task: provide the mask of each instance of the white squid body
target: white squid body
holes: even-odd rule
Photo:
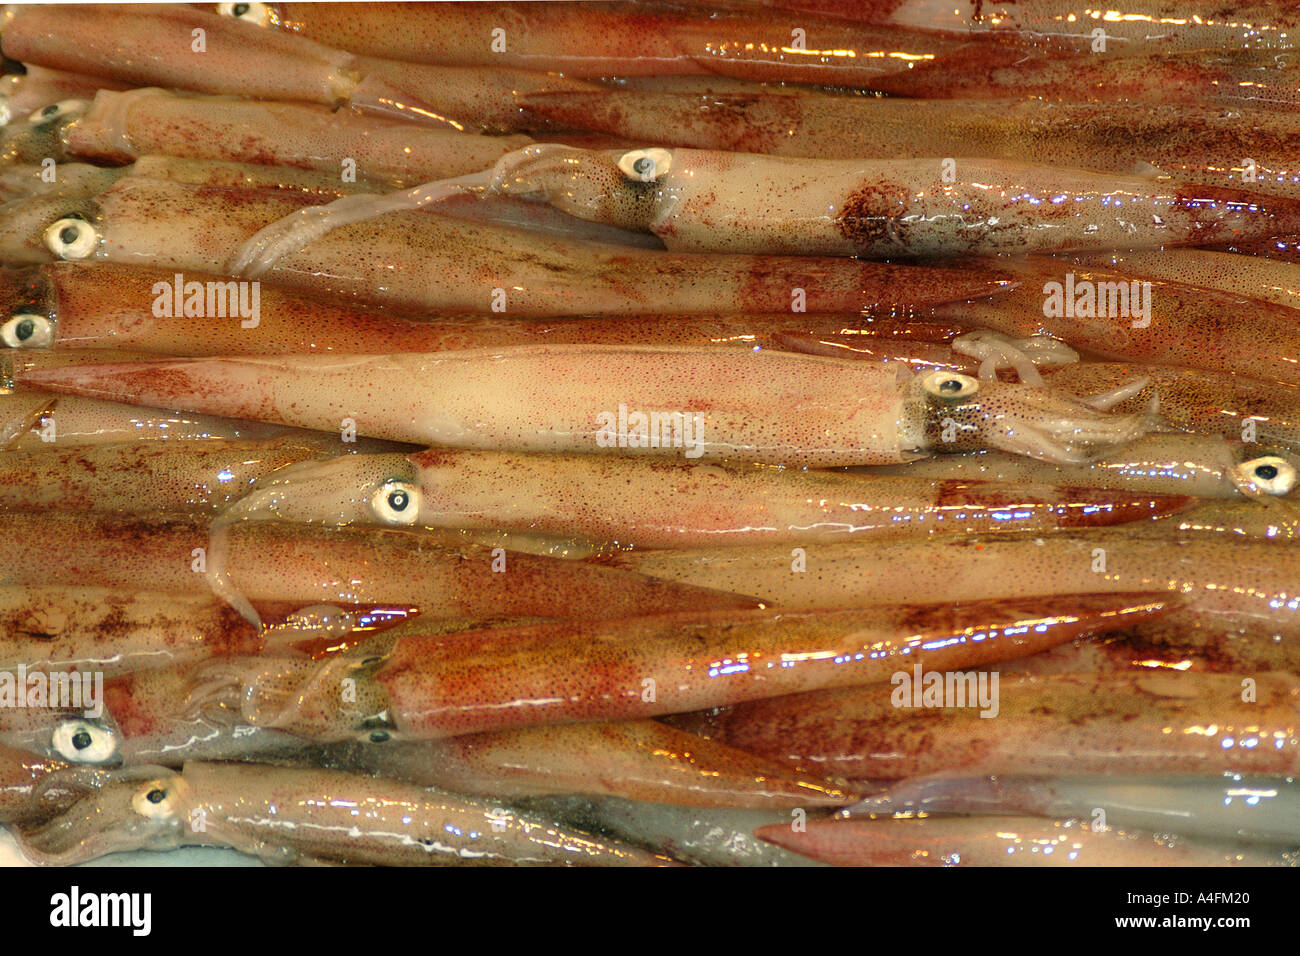
[[[688,460],[725,458],[811,467],[905,462],[931,451],[995,447],[1056,461],[1079,461],[1140,436],[1148,427],[1144,415],[1110,415],[1044,388],[977,380],[959,373],[936,371],[914,377],[892,365],[856,362],[785,352],[621,346],[524,346],[422,354],[151,361],[14,370],[19,381],[44,389],[188,411],[196,411],[409,442],[472,449],[680,456]]]
[[[1277,233],[1276,220],[1300,218],[1295,205],[1277,198],[1269,210],[1257,205],[1259,196],[1179,185],[1155,179],[1000,160],[933,158],[889,160],[820,160],[681,148],[622,151],[591,151],[540,143],[501,158],[494,169],[488,188],[505,193],[539,196],[574,216],[647,230],[661,237],[670,250],[746,253],[886,256],[1081,250],[1152,247],[1234,239],[1233,229],[1261,237]]]

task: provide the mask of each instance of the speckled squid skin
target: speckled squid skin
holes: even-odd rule
[[[457,865],[664,865],[666,858],[553,825],[541,817],[496,806],[495,802],[334,771],[236,764],[187,762],[179,775],[152,779],[137,774],[119,775],[46,824],[20,830],[22,848],[35,863],[52,864],[76,862],[127,849],[168,849],[183,845],[228,846],[272,863],[321,862],[402,866]],[[146,798],[150,793],[160,798],[155,805]]]
[[[949,32],[1011,33],[1033,39],[1051,38],[1058,43],[1077,43],[1082,48],[1091,48],[1095,29],[1105,29],[1108,52],[1126,53],[1138,48],[1201,50],[1214,48],[1283,50],[1295,47],[1300,16],[1291,4],[1261,0],[1129,0],[1100,9],[1080,0],[982,0],[978,3],[955,3],[943,0],[767,0],[779,4],[811,9],[833,9],[855,14],[870,22]]]
[[[355,423],[357,435],[458,448],[743,460],[814,467],[905,462],[928,452],[997,447],[1051,460],[1080,462],[1142,435],[1149,427],[1147,415],[1111,416],[1048,389],[989,381],[967,396],[950,402],[929,393],[926,376],[912,376],[905,367],[766,350],[557,345],[382,356],[291,356],[255,359],[178,360],[13,370],[19,382],[39,389],[333,430],[345,419]],[[646,427],[637,432],[620,410],[659,415],[655,444]]]
[[[1135,412],[1145,407],[1158,394],[1161,417],[1172,427],[1207,434],[1218,434],[1237,442],[1253,433],[1262,450],[1274,444],[1294,449],[1300,445],[1300,388],[1277,382],[1258,380],[1235,374],[1169,366],[1131,363],[1082,362],[1043,371],[1052,387],[1081,397],[1115,389],[1140,377],[1150,381],[1140,392],[1114,406],[1115,411]]]
[[[490,166],[501,155],[531,142],[527,136],[483,136],[451,130],[416,126],[405,121],[329,109],[321,105],[251,101],[234,97],[180,95],[160,89],[146,89],[123,93],[108,91],[97,94],[85,112],[68,126],[63,135],[71,154],[116,163],[154,154],[318,170],[338,177],[345,158],[354,161],[358,180],[401,186],[470,173]]]
[[[1190,368],[1299,385],[1300,328],[1294,309],[1178,282],[1151,281],[1148,292],[1139,287],[1135,296],[1132,275],[1051,260],[1030,259],[1024,264],[1021,285],[993,302],[942,306],[937,313],[942,319],[967,322],[971,327],[992,329],[1016,337],[1047,333],[1103,359]],[[1080,295],[1094,294],[1094,316],[1071,314]],[[1130,306],[1125,314],[1123,300],[1105,290],[1122,290]],[[1055,297],[1050,316],[1048,283],[1055,283]],[[1149,313],[1139,312],[1135,298],[1149,305]],[[1073,287],[1066,285],[1071,274]]]
[[[1143,672],[1004,677],[999,684],[997,715],[986,720],[977,707],[896,707],[890,697],[900,689],[886,685],[843,689],[751,702],[710,714],[676,718],[675,723],[735,747],[832,777],[853,780],[896,780],[936,773],[1048,775],[1061,774],[1215,775],[1226,772],[1291,775],[1300,767],[1300,686],[1292,675],[1250,674],[1256,699],[1246,702],[1245,674],[1214,674],[1162,670]]]
[[[1145,166],[1183,182],[1238,188],[1300,198],[1300,174],[1294,159],[1298,139],[1287,116],[1264,106],[1226,109],[1196,104],[1055,102],[1042,100],[912,100],[901,98],[868,98],[810,92],[794,96],[769,91],[702,94],[615,89],[598,92],[557,92],[530,94],[523,99],[523,109],[542,120],[597,130],[638,143],[819,159],[858,160],[909,157],[969,156],[1127,174]],[[1242,183],[1244,157],[1255,160],[1255,181]]]
[[[1201,52],[1141,53],[1118,57],[1041,55],[1024,57],[1010,64],[1005,60],[991,60],[978,48],[960,51],[918,66],[914,70],[868,81],[872,91],[900,97],[993,99],[1034,97],[1068,101],[1111,101],[1181,103],[1290,109],[1300,104],[1294,69],[1285,58],[1249,51],[1227,51],[1209,59]]]
[[[384,488],[395,482],[414,489],[414,524],[478,530],[504,529],[551,536],[571,536],[608,547],[688,547],[731,543],[832,540],[861,535],[920,535],[1081,527],[1137,521],[1186,508],[1191,499],[1148,494],[1098,493],[1060,482],[1032,485],[916,477],[884,477],[787,470],[773,466],[614,459],[588,455],[542,455],[490,452],[430,450],[413,454],[347,456],[287,467],[268,475],[223,514],[283,520],[375,524],[393,523],[387,510],[374,504]]]
[[[163,304],[175,305],[176,270],[110,262],[56,262],[20,269],[0,270],[0,324],[17,313],[36,310],[53,324],[55,349],[122,347],[149,353],[192,356],[304,354],[384,354],[392,352],[427,352],[542,343],[573,344],[714,345],[739,348],[776,348],[789,337],[839,337],[859,345],[898,338],[924,337],[943,338],[959,334],[963,326],[908,319],[908,309],[900,309],[897,318],[865,318],[861,315],[713,313],[567,317],[550,323],[507,315],[397,312],[344,303],[265,282],[259,284],[257,325],[239,316],[154,315],[160,282],[169,290]],[[185,270],[182,283],[230,282],[228,277]],[[183,284],[180,304],[187,302]]]
[[[868,474],[907,476],[938,481],[987,481],[1017,485],[1066,485],[1076,488],[1111,489],[1160,495],[1190,495],[1199,498],[1243,498],[1243,493],[1232,473],[1238,465],[1267,453],[1256,443],[1234,442],[1221,436],[1161,432],[1149,434],[1104,457],[1084,465],[1070,466],[1058,465],[997,451],[937,457],[904,465],[873,468]]]
[[[52,510],[147,516],[161,514],[211,514],[243,496],[253,482],[284,467],[333,454],[347,454],[352,448],[324,434],[318,442],[294,438],[264,441],[232,440],[191,444],[172,442],[127,442],[86,446],[55,444],[41,450],[0,452],[0,506],[9,510],[47,511]]]
[[[1251,298],[1290,308],[1300,308],[1300,268],[1295,263],[1209,250],[1162,250],[1158,252],[1127,252],[1094,256],[1096,264],[1145,279],[1177,282],[1216,290],[1245,298]]]
[[[862,160],[799,159],[680,148],[670,149],[668,168],[645,180],[625,174],[618,166],[621,154],[538,144],[502,158],[493,173],[496,189],[541,195],[571,214],[630,228],[644,228],[661,237],[669,250],[774,254],[889,256],[1051,252],[1224,242],[1236,236],[1264,238],[1300,229],[1300,201],[1214,186],[1180,186],[1149,178],[995,159],[935,158]]]
[[[814,17],[753,10],[711,9],[694,11],[683,7],[564,2],[547,4],[511,3],[431,9],[417,3],[395,3],[358,11],[344,4],[272,3],[271,27],[352,52],[425,63],[556,71],[579,77],[714,74],[751,80],[857,86],[870,77],[902,69],[958,44],[948,38],[896,29],[873,29]],[[803,27],[808,37],[806,50],[791,50],[792,28]],[[506,48],[496,52],[490,44],[494,27],[506,30]]]
[[[644,718],[810,689],[888,681],[891,674],[918,661],[937,669],[974,666],[1033,653],[1085,633],[1102,633],[1167,611],[1168,601],[1144,595],[1077,596],[1039,602],[995,601],[964,604],[883,607],[801,614],[759,611],[709,615],[694,613],[567,626],[525,626],[430,637],[404,633],[377,667],[373,681],[384,689],[385,711],[397,733],[415,740],[537,724]],[[349,733],[347,720],[341,728],[308,723],[307,733]],[[266,725],[295,731],[273,719]]]
[[[326,765],[464,793],[489,793],[504,799],[555,794],[601,795],[677,806],[771,808],[844,805],[854,799],[850,793],[810,775],[800,774],[778,764],[650,720],[551,725],[468,735],[434,741],[347,744],[328,752]]]
[[[837,866],[906,866],[1161,867],[1296,866],[1295,854],[1111,827],[1095,828],[1089,820],[1052,820],[1023,816],[930,816],[922,818],[889,818],[809,821],[806,830],[796,832],[787,824],[774,824],[758,828],[756,835],[779,846]]]
[[[158,87],[272,100],[309,102],[331,107],[342,103],[359,110],[437,126],[475,125],[494,129],[510,129],[518,124],[515,93],[548,89],[587,89],[589,84],[559,76],[501,69],[485,70],[430,66],[376,58],[362,58],[297,37],[259,29],[212,13],[178,5],[133,8],[116,5],[87,5],[57,14],[30,6],[19,7],[4,27],[4,53],[26,63],[102,76],[132,87]],[[192,53],[193,29],[205,30],[206,51],[200,56]]]
[[[808,313],[846,312],[920,306],[995,294],[1007,287],[1000,278],[955,269],[792,257],[700,256],[562,239],[415,210],[397,212],[339,227],[279,259],[261,278],[351,301],[416,310],[440,309],[491,314],[497,289],[504,290],[504,310],[511,315],[555,315],[717,312],[720,304],[737,311],[791,314],[793,288],[803,289]],[[302,193],[184,184],[129,175],[93,199],[36,198],[16,204],[0,225],[0,252],[10,264],[38,264],[54,258],[43,242],[44,229],[60,218],[76,213],[92,221],[102,236],[92,255],[95,260],[229,275],[240,246],[265,226],[320,201]]]
[[[142,441],[205,442],[227,440],[268,440],[293,436],[303,439],[321,441],[319,434],[256,422],[245,422],[70,396],[59,396],[34,390],[0,394],[0,432],[9,440],[6,449],[21,451],[49,450],[51,433],[60,445],[90,445]]]
[[[933,594],[934,581],[942,582],[945,596],[952,601],[981,600],[996,596],[1039,596],[1163,589],[1182,595],[1185,603],[1162,619],[1135,623],[1132,630],[1206,668],[1222,662],[1242,670],[1294,670],[1300,660],[1300,612],[1297,608],[1296,585],[1300,552],[1284,541],[1225,540],[1228,536],[1163,534],[1156,538],[1141,538],[1122,531],[1097,531],[1087,535],[1053,536],[1033,540],[996,537],[824,544],[807,548],[805,573],[792,573],[790,549],[777,547],[622,553],[610,559],[612,563],[669,579],[751,595],[780,608],[839,607],[853,602],[918,602]]]
[[[375,603],[414,607],[431,616],[478,618],[604,616],[705,607],[748,608],[756,602],[731,595],[686,588],[610,568],[503,549],[500,555],[459,535],[371,528],[323,528],[245,521],[230,528],[223,560],[233,588],[251,601],[285,601],[305,605]],[[134,589],[145,583],[154,590],[210,594],[207,576],[195,569],[198,548],[207,562],[218,560],[205,521],[190,518],[140,519],[93,515],[16,513],[0,515],[0,584],[89,586]],[[493,572],[493,560],[504,561],[505,572]],[[39,562],[32,559],[35,546],[43,556]]]
[[[254,627],[214,599],[182,595],[67,586],[0,587],[0,668],[11,669],[22,663],[31,668],[90,670],[110,676],[123,671],[224,654],[256,653],[265,643]],[[264,605],[269,619],[278,610]],[[278,609],[284,615],[293,609],[286,607]]]

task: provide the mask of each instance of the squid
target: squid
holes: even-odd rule
[[[0,127],[26,119],[33,113],[66,101],[82,101],[92,99],[99,90],[120,90],[125,86],[106,79],[32,66],[26,66],[24,72],[0,77]]]
[[[85,399],[24,390],[20,393],[0,391],[0,434],[6,449],[22,451],[49,450],[51,443],[85,446],[133,441],[167,441],[198,442],[287,438],[293,436],[319,442],[320,434],[251,422],[243,422],[157,409],[144,408],[93,399]]]
[[[1023,484],[858,476],[754,466],[628,461],[585,455],[525,455],[437,450],[411,454],[349,456],[289,465],[265,473],[253,489],[220,509],[220,523],[262,519],[458,528],[474,531],[505,530],[590,541],[598,545],[647,548],[709,546],[721,543],[834,540],[865,535],[914,535],[1084,527],[1138,521],[1184,509],[1192,499],[1182,495],[1096,493],[1067,485]],[[0,489],[4,481],[4,456],[0,454]]]
[[[122,515],[215,514],[246,495],[252,483],[283,468],[316,458],[357,449],[357,445],[340,442],[337,436],[321,435],[319,440],[285,439],[266,441],[228,440],[202,443],[197,447],[171,442],[127,442],[86,447],[57,441],[41,450],[0,452],[0,508],[17,511],[75,511]]]
[[[1229,441],[1221,436],[1154,433],[1132,442],[1119,452],[1082,466],[1059,466],[998,452],[982,452],[872,469],[870,473],[948,481],[960,480],[1059,485],[1081,488],[1109,488],[1137,493],[1191,495],[1200,498],[1256,498],[1288,495],[1296,488],[1300,461],[1293,453],[1261,449],[1258,445]]]
[[[127,850],[164,850],[186,845],[227,846],[275,864],[326,862],[403,866],[458,865],[662,865],[671,861],[650,853],[555,826],[543,817],[498,806],[494,802],[336,771],[189,761],[179,773],[158,774],[159,768],[139,768],[120,772],[88,791],[69,810],[46,822],[17,830],[23,851],[32,861],[44,865],[76,863]]]
[[[520,93],[552,89],[589,90],[593,85],[580,80],[520,70],[430,66],[383,58],[359,57],[299,37],[266,31],[211,13],[179,5],[136,7],[120,5],[84,5],[74,10],[54,11],[28,5],[11,8],[3,24],[4,55],[29,64],[104,77],[129,87],[158,87],[203,93],[319,104],[333,108],[341,103],[362,112],[453,129],[518,129],[522,116],[514,101]]]
[[[10,747],[0,746],[0,823],[39,819],[62,809],[53,799],[58,790],[43,783],[49,778],[69,768],[66,762]]]
[[[1199,51],[1139,53],[1113,57],[1048,54],[1023,57],[1014,62],[988,59],[978,48],[935,59],[908,72],[881,77],[868,83],[871,90],[893,96],[933,98],[1041,98],[1054,100],[1185,104],[1205,106],[1291,109],[1300,104],[1295,68],[1285,55],[1276,57],[1249,50],[1226,51],[1208,56]]]
[[[1292,853],[1190,839],[1110,826],[1096,826],[1087,819],[1042,819],[1033,817],[927,816],[920,818],[888,818],[809,821],[805,829],[796,831],[788,823],[767,825],[756,831],[756,835],[786,849],[838,866],[975,866],[1147,867],[1296,866],[1298,861]]]
[[[1043,370],[1052,387],[1080,397],[1102,393],[1113,393],[1120,399],[1110,406],[1114,411],[1134,413],[1158,399],[1160,416],[1170,427],[1208,434],[1220,434],[1233,441],[1259,444],[1266,455],[1271,445],[1293,450],[1300,444],[1300,389],[1283,383],[1251,379],[1241,375],[1211,372],[1199,369],[1125,363],[1081,362]],[[1146,382],[1139,390],[1127,389],[1135,382]]]
[[[195,699],[240,700],[242,722],[325,743],[346,740],[423,740],[534,725],[648,718],[811,689],[881,682],[903,667],[975,667],[1030,654],[1085,634],[1102,634],[1169,611],[1172,600],[1147,594],[1097,596],[1086,594],[1035,603],[996,601],[847,609],[805,613],[758,611],[717,613],[693,612],[594,622],[581,626],[535,624],[428,635],[404,628],[386,655],[358,661],[346,657],[307,668],[294,680],[279,671],[268,675],[264,659],[226,658],[204,669],[212,675]]]
[[[1128,175],[1141,171],[1207,186],[1228,186],[1292,197],[1300,196],[1300,180],[1294,160],[1295,134],[1288,117],[1263,107],[1225,109],[1193,104],[1053,102],[1035,99],[961,100],[917,100],[808,93],[792,97],[771,90],[700,94],[616,89],[607,91],[535,93],[522,98],[523,108],[541,122],[575,126],[621,137],[630,143],[820,159],[861,160],[965,156],[1067,167]],[[1251,158],[1252,182],[1243,183],[1246,155]],[[1243,127],[1249,130],[1249,153],[1243,153]]]
[[[1053,535],[1033,540],[1011,536],[825,544],[805,549],[805,573],[792,573],[799,559],[787,546],[623,552],[608,558],[610,564],[671,580],[748,595],[779,608],[832,608],[853,604],[921,601],[933,593],[933,581],[942,581],[949,601],[984,600],[996,596],[1019,597],[1168,589],[1187,602],[1161,619],[1135,623],[1131,629],[1185,661],[1214,663],[1252,673],[1258,670],[1295,670],[1300,664],[1294,637],[1300,633],[1300,601],[1295,590],[1300,552],[1283,541],[1231,541],[1232,536],[1166,533],[1150,538],[1097,530],[1089,534]]]
[[[365,213],[362,221],[332,227],[310,242],[282,255],[261,254],[258,234],[298,210],[322,211],[309,195],[280,191],[200,186],[129,176],[93,198],[63,199],[42,196],[15,204],[0,226],[0,257],[11,264],[38,264],[56,259],[124,263],[262,279],[354,301],[416,311],[504,312],[515,316],[659,313],[713,313],[719,310],[790,314],[800,308],[814,314],[917,307],[995,294],[1009,287],[1001,277],[957,269],[847,261],[842,258],[703,256],[568,240],[416,210],[395,211],[371,222],[367,218],[386,197],[350,196]]]
[[[357,54],[452,66],[558,71],[575,77],[717,75],[755,81],[797,82],[858,87],[871,77],[909,68],[959,44],[931,33],[861,27],[827,19],[725,9],[692,10],[665,3],[593,3],[559,2],[541,6],[529,3],[431,7],[416,3],[393,3],[358,11],[339,3],[218,4],[219,13]],[[794,28],[801,28],[806,38],[802,47],[794,42]]]
[[[60,116],[61,138],[70,156],[117,164],[159,154],[196,159],[272,165],[279,168],[313,169],[331,175],[342,184],[349,173],[361,182],[404,186],[473,172],[490,166],[501,156],[532,141],[524,135],[486,136],[446,129],[418,126],[405,121],[343,111],[310,104],[257,101],[225,96],[181,95],[153,87],[124,92],[100,91],[93,100]]]
[[[256,359],[171,360],[11,369],[10,376],[22,385],[47,391],[330,430],[352,421],[359,436],[472,449],[727,458],[810,467],[902,463],[930,453],[992,447],[1063,463],[1078,463],[1132,441],[1150,429],[1148,414],[1110,415],[1078,400],[1062,400],[1053,390],[977,379],[943,370],[914,375],[904,367],[765,350],[596,346],[523,346],[438,353],[376,356],[292,356]]]
[[[899,707],[894,699],[902,688],[880,685],[811,693],[746,703],[711,714],[674,718],[675,725],[770,759],[849,781],[902,780],[934,774],[1049,776],[1065,774],[1131,776],[1242,774],[1294,775],[1300,762],[1297,714],[1300,686],[1290,674],[1219,674],[1160,670],[1143,672],[1006,677],[999,682],[996,718],[984,719],[974,707]]]
[[[902,782],[852,808],[852,814],[911,811],[930,813],[1025,814],[1050,817],[1090,817],[1097,808],[1103,808],[1108,822],[1117,826],[1206,838],[1291,847],[1300,845],[1300,810],[1295,779],[1288,777],[1256,777],[1233,773],[1216,777],[1101,778],[1071,775],[1058,777],[976,777],[943,775]]]
[[[132,671],[194,662],[226,655],[245,655],[345,629],[355,639],[415,618],[418,608],[385,605],[305,607],[288,602],[259,602],[257,609],[263,628],[254,627],[231,608],[211,597],[133,590],[125,592],[88,586],[0,586],[0,670],[12,671],[21,664],[27,669],[92,671],[111,677]]]
[[[671,252],[883,257],[1046,252],[1209,244],[1234,238],[1263,239],[1300,230],[1300,198],[1262,197],[1256,191],[1197,184],[1172,184],[1148,177],[1095,172],[1003,160],[936,158],[864,160],[802,159],[687,149],[588,150],[542,142],[503,156],[489,172],[437,182],[383,198],[347,197],[316,213],[298,213],[263,229],[240,258],[259,270],[283,257],[299,254],[337,221],[342,229],[364,217],[421,207],[445,196],[467,191],[539,198],[576,217],[657,235]]]
[[[343,355],[380,354],[396,351],[428,352],[548,342],[571,344],[718,345],[742,348],[770,348],[818,337],[860,343],[907,339],[906,350],[921,348],[912,338],[949,338],[962,332],[961,324],[887,319],[869,320],[857,315],[755,315],[726,313],[628,315],[617,317],[570,317],[551,322],[477,314],[408,315],[334,301],[268,283],[259,283],[256,315],[246,319],[239,311],[238,289],[231,297],[225,276],[183,272],[178,290],[175,270],[114,263],[55,262],[39,266],[0,271],[0,347],[15,349],[122,349],[170,355],[215,356],[332,353]],[[219,290],[213,297],[223,315],[207,315],[208,288]]]
[[[1300,374],[1294,357],[1300,353],[1300,330],[1294,309],[1177,282],[1139,281],[1130,275],[1048,261],[1031,260],[1023,266],[1023,283],[995,303],[945,306],[937,310],[939,318],[1015,336],[1050,335],[1101,358],[1205,370],[1300,386]]]
[[[1096,256],[1098,267],[1109,268],[1148,280],[1175,282],[1212,289],[1245,299],[1254,299],[1289,308],[1300,308],[1300,269],[1293,263],[1209,250],[1163,250],[1158,253],[1140,252]]]
[[[971,9],[942,0],[904,0],[900,3],[862,5],[852,0],[768,0],[772,5],[814,10],[825,9],[860,16],[867,22],[917,29],[1000,35],[1006,33],[1092,47],[1097,29],[1104,33],[1109,51],[1124,52],[1149,46],[1176,50],[1233,49],[1288,50],[1295,47],[1300,15],[1290,4],[1256,0],[1225,5],[1214,0],[1127,0],[1121,12],[1069,0],[985,0]]]
[[[771,808],[837,806],[852,802],[851,794],[814,777],[791,772],[788,768],[650,720],[584,724],[552,725],[426,741],[345,744],[328,752],[327,765],[416,784],[467,793],[489,793],[506,800],[558,794],[584,794],[683,806],[767,809]]]
[[[410,607],[434,618],[504,619],[578,615],[598,618],[695,608],[754,608],[757,602],[728,594],[681,587],[612,568],[473,543],[462,536],[389,528],[318,528],[252,521],[230,527],[213,541],[207,522],[193,518],[143,519],[52,512],[0,514],[0,585],[47,585],[88,586],[132,590],[148,581],[150,589],[185,594],[216,594],[234,601],[247,618],[257,621],[251,602],[292,602],[300,606],[376,603]]]

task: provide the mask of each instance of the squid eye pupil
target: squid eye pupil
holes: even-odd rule
[[[166,797],[166,791],[160,788],[151,790],[146,796],[146,799],[150,802],[156,804],[163,802]]]
[[[72,738],[71,742],[74,748],[78,750],[83,750],[91,746],[93,739],[89,732],[83,730],[76,733]]]
[[[963,387],[962,383],[958,380],[954,379],[947,379],[939,384],[939,391],[947,393],[957,393],[961,391]]]
[[[401,512],[407,508],[410,502],[409,495],[403,491],[395,491],[390,493],[387,500],[390,507],[395,511]]]
[[[19,322],[15,329],[15,335],[20,341],[24,341],[30,338],[35,332],[35,322],[31,319],[24,319]]]
[[[53,104],[46,107],[41,110],[41,115],[46,117],[56,115],[59,110],[58,104]]]
[[[59,236],[60,240],[66,245],[70,245],[77,239],[79,232],[79,227],[73,226],[68,226],[60,231]]]
[[[246,3],[235,4],[232,11],[235,17],[241,17],[249,11],[249,5]]]
[[[1263,480],[1271,480],[1276,478],[1279,473],[1277,466],[1269,464],[1256,466],[1254,472],[1257,477]]]
[[[642,157],[633,162],[633,169],[638,173],[643,175],[654,171],[654,161],[649,157]]]
[[[386,731],[378,730],[371,733],[369,736],[370,741],[376,743],[382,743],[390,740],[390,734]]]

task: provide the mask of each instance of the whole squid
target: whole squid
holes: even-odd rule
[[[341,302],[260,281],[255,300],[224,276],[185,271],[178,282],[176,270],[107,262],[56,262],[22,269],[0,270],[0,347],[19,349],[122,348],[159,354],[212,356],[332,353],[344,355],[436,351],[549,342],[571,344],[718,345],[742,348],[773,348],[790,341],[833,337],[858,344],[906,338],[913,350],[912,337],[939,338],[960,334],[961,324],[863,318],[857,314],[834,315],[718,313],[569,317],[554,321],[485,314],[407,314]]]
[[[625,547],[689,547],[731,543],[832,540],[860,536],[1039,530],[1125,523],[1179,511],[1191,501],[1184,495],[1096,493],[1064,483],[1032,485],[964,480],[912,480],[904,469],[891,478],[782,469],[774,466],[631,461],[587,455],[539,455],[431,450],[414,454],[349,456],[289,465],[264,473],[254,488],[221,509],[220,522],[265,519],[513,531],[557,537],[569,536],[602,545]],[[3,490],[5,455],[0,453],[0,486]]]
[[[806,690],[886,681],[902,667],[972,667],[1031,654],[1085,634],[1105,633],[1169,611],[1170,598],[1141,594],[1095,596],[1084,594],[1038,602],[997,601],[862,608],[815,612],[690,612],[568,625],[531,624],[427,635],[417,626],[405,628],[386,655],[362,660],[340,658],[305,667],[296,679],[268,670],[262,658],[228,658],[204,666],[206,693],[195,692],[199,706],[205,698],[241,701],[243,723],[288,732],[314,741],[431,739],[541,724],[640,719]]]
[[[181,846],[228,846],[275,864],[323,862],[413,866],[444,865],[663,865],[662,857],[552,825],[542,817],[501,807],[490,801],[330,770],[193,762],[176,774],[157,775],[147,768],[121,772],[88,791],[81,801],[50,821],[18,830],[24,854],[43,865],[75,863],[130,849],[166,850]]]
[[[94,198],[39,197],[12,204],[12,214],[0,221],[0,256],[12,264],[37,264],[55,259],[109,261],[268,280],[350,301],[408,309],[542,315],[718,312],[721,304],[726,311],[836,313],[920,306],[994,294],[1008,287],[1003,279],[965,270],[793,257],[703,256],[569,240],[417,210],[405,210],[334,227],[304,244],[295,232],[292,251],[272,256],[259,254],[255,236],[299,210],[310,210],[309,219],[330,208],[299,192],[183,184],[128,175]],[[378,198],[356,195],[367,215]]]
[[[1261,197],[1257,191],[1202,184],[1174,184],[1149,178],[975,157],[860,160],[805,159],[687,149],[587,150],[544,142],[527,146],[498,160],[490,173],[434,183],[380,200],[352,196],[337,202],[344,223],[353,223],[369,201],[385,216],[461,189],[536,197],[576,217],[656,234],[671,251],[780,255],[929,256],[980,253],[1015,253],[1210,244],[1238,237],[1263,239],[1300,230],[1300,199]],[[262,231],[257,256],[244,255],[257,264],[296,252],[319,236],[320,220],[299,214]]]
[[[1148,415],[1110,416],[1079,400],[1063,400],[1051,389],[995,382],[939,371],[913,375],[903,367],[772,351],[596,346],[527,346],[442,353],[375,356],[295,356],[259,359],[176,360],[12,370],[19,383],[42,390],[331,430],[351,421],[358,435],[470,449],[569,452],[724,458],[812,467],[905,462],[930,453],[992,447],[1058,462],[1079,463],[1139,437],[1150,428]]]

